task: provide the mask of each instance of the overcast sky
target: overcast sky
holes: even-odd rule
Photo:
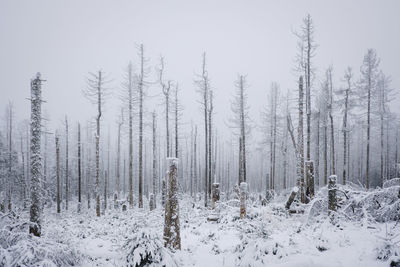
[[[392,76],[392,88],[400,88],[400,1],[232,1],[97,1],[10,1],[0,0],[0,113],[4,112],[7,102],[13,101],[16,111],[17,119],[28,118],[30,106],[28,102],[30,80],[39,70],[47,81],[43,87],[43,96],[47,102],[44,107],[50,116],[52,126],[59,126],[66,113],[74,121],[85,121],[95,114],[93,107],[82,95],[87,73],[101,69],[108,73],[113,80],[110,86],[115,93],[106,110],[106,124],[113,125],[120,102],[116,96],[120,88],[124,69],[131,59],[135,65],[138,61],[136,45],[143,42],[151,70],[149,81],[155,81],[154,69],[161,54],[165,57],[167,78],[179,82],[184,110],[184,120],[189,123],[191,116],[197,122],[201,115],[193,81],[196,73],[200,73],[201,53],[206,50],[209,74],[216,96],[216,120],[219,128],[231,115],[230,103],[234,89],[234,82],[238,74],[246,74],[249,84],[248,91],[252,120],[259,121],[261,111],[268,101],[267,94],[271,82],[276,81],[284,91],[295,88],[294,58],[296,54],[296,38],[292,32],[299,28],[305,14],[310,13],[315,23],[315,40],[318,45],[314,62],[317,69],[314,89],[318,89],[323,72],[331,63],[334,67],[335,87],[343,86],[341,79],[347,66],[353,67],[357,77],[364,54],[368,48],[375,48],[381,60],[381,67],[386,74]],[[147,103],[147,109],[152,110],[155,103],[160,104],[162,98],[150,98]],[[161,93],[158,85],[148,87],[149,95]]]

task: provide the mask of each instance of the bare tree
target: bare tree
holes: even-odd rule
[[[369,189],[370,183],[369,171],[370,169],[370,142],[371,120],[371,101],[376,88],[376,82],[378,74],[379,60],[376,55],[376,51],[370,48],[365,55],[363,61],[363,65],[361,66],[361,70],[360,91],[361,99],[367,99],[367,130],[366,153],[366,188]]]
[[[60,213],[61,211],[61,207],[60,190],[61,192],[60,183],[60,152],[59,141],[59,137],[57,133],[55,135],[56,153],[56,169],[57,189],[56,195],[57,205],[57,213]]]
[[[42,165],[41,158],[41,106],[42,102],[41,93],[41,86],[42,82],[40,73],[37,73],[36,78],[31,81],[31,151],[30,170],[31,176],[30,193],[31,197],[30,220],[29,233],[39,237],[41,236],[41,202],[40,198],[41,192]]]
[[[124,79],[123,87],[125,91],[124,100],[127,101],[128,123],[129,130],[128,137],[129,141],[128,148],[129,152],[128,153],[128,188],[129,186],[128,199],[129,205],[132,209],[133,205],[133,124],[134,94],[133,89],[134,91],[134,77],[133,66],[131,62],[129,62],[126,71]]]
[[[138,202],[139,208],[143,208],[143,113],[144,113],[143,109],[143,105],[145,93],[144,91],[146,84],[145,80],[146,76],[145,63],[146,60],[144,56],[144,47],[142,43],[139,48],[140,66],[140,70],[138,78],[138,83],[139,105],[139,204]]]
[[[157,189],[156,185],[157,177],[157,155],[156,132],[156,115],[155,111],[153,111],[152,116],[152,152],[153,156],[152,169],[152,173],[153,179],[152,184],[153,182],[152,189],[153,198],[153,203],[152,207],[155,208],[156,206],[156,197]]]
[[[239,177],[239,184],[246,181],[246,164],[247,166],[246,157],[246,137],[249,133],[248,120],[248,112],[247,95],[245,91],[247,87],[246,77],[240,74],[235,84],[236,88],[236,94],[231,105],[231,108],[233,112],[233,117],[232,119],[233,127],[237,129],[240,137],[241,142],[240,149],[240,158],[239,173],[242,173]]]
[[[333,110],[333,90],[332,73],[333,69],[331,65],[326,72],[327,78],[327,82],[329,91],[328,98],[327,107],[328,105],[328,111],[330,122],[330,130],[331,136],[330,140],[331,142],[330,146],[331,158],[331,166],[332,172],[331,170],[331,175],[336,175],[336,171],[335,150],[335,144],[334,131]]]
[[[98,73],[89,73],[90,77],[88,80],[88,86],[84,92],[85,96],[93,103],[97,105],[96,128],[96,136],[95,134],[96,142],[96,174],[95,187],[96,209],[96,216],[100,217],[100,160],[100,123],[104,106],[104,102],[106,94],[106,88],[104,87],[105,81],[104,72],[100,70]]]
[[[213,104],[213,90],[209,89],[209,100],[208,119],[208,192],[209,196],[211,196],[212,178],[212,161],[213,163],[212,154],[212,122]]]
[[[380,181],[380,185],[382,188],[384,180],[389,178],[387,171],[385,174],[384,167],[384,126],[385,120],[389,122],[389,115],[387,103],[388,104],[391,98],[393,100],[393,96],[389,94],[393,91],[389,88],[390,78],[386,76],[380,71],[377,83],[378,103],[378,109],[380,124]],[[387,140],[389,135],[388,127],[387,125],[387,130],[386,134]],[[389,146],[387,144],[387,154],[389,150]],[[388,156],[386,155],[387,161],[388,163]],[[387,165],[385,169],[388,169]]]
[[[82,179],[81,160],[81,130],[80,123],[78,123],[78,212],[82,211],[81,210],[81,195]]]
[[[299,89],[298,110],[299,114],[298,131],[298,137],[296,142],[294,134],[294,130],[290,114],[287,117],[287,123],[289,132],[291,136],[292,142],[295,149],[296,159],[297,162],[296,167],[297,182],[297,186],[300,190],[300,199],[303,204],[307,200],[305,199],[304,184],[304,146],[303,123],[303,105],[304,99],[303,82],[303,78],[301,75],[299,78]]]
[[[195,81],[198,87],[198,91],[201,95],[202,99],[201,103],[204,114],[204,121],[205,143],[205,163],[204,161],[205,167],[205,182],[204,186],[205,194],[205,205],[207,208],[208,202],[208,198],[209,176],[208,178],[209,172],[209,159],[208,161],[209,151],[208,153],[209,148],[208,141],[209,143],[208,133],[209,135],[208,126],[208,122],[209,100],[210,82],[206,68],[206,53],[203,53],[202,62],[202,72],[198,80]]]
[[[167,157],[171,157],[170,150],[170,142],[169,121],[169,117],[170,97],[171,81],[165,82],[164,79],[164,70],[165,66],[164,63],[164,59],[162,56],[160,59],[160,65],[158,69],[159,78],[159,82],[161,86],[162,92],[165,98],[165,113],[166,119],[165,117],[166,129],[166,145]]]
[[[12,208],[12,186],[15,182],[16,181],[11,181],[15,179],[15,175],[13,173],[13,168],[14,164],[13,159],[13,149],[12,144],[13,144],[12,140],[13,134],[12,129],[13,131],[13,116],[14,118],[13,106],[11,102],[8,105],[7,110],[8,132],[8,146],[7,175],[7,183],[6,190],[7,206],[9,211],[11,212]]]
[[[65,128],[66,140],[65,147],[66,145],[65,151],[66,155],[65,156],[65,201],[66,207],[65,205],[66,210],[68,210],[68,206],[69,190],[69,159],[68,154],[69,150],[68,141],[68,123],[67,116],[65,116]]]
[[[344,79],[346,83],[345,89],[341,89],[337,91],[337,95],[338,94],[342,96],[342,98],[339,103],[343,106],[343,144],[343,175],[342,173],[343,184],[346,184],[348,174],[347,169],[349,163],[348,152],[349,154],[348,147],[349,143],[348,138],[349,129],[348,122],[349,111],[354,104],[351,97],[353,93],[352,91],[353,89],[353,74],[352,70],[349,66],[345,72]]]
[[[118,122],[118,127],[117,146],[117,153],[116,180],[116,187],[117,197],[119,197],[121,193],[120,177],[121,159],[121,130],[124,120],[123,112],[123,108],[121,108],[121,111]]]
[[[303,78],[304,77],[300,76],[299,81],[299,113],[298,134],[298,147],[299,157],[297,163],[297,183],[300,189],[301,201],[303,203],[305,202],[304,187],[304,155],[303,122],[303,101],[304,96],[303,87]]]

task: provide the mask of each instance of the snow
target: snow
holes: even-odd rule
[[[151,254],[154,261],[151,266],[216,266],[241,266],[312,267],[369,266],[374,267],[389,266],[391,260],[399,259],[400,253],[399,243],[400,237],[400,227],[396,221],[377,222],[372,215],[356,219],[347,214],[343,211],[355,201],[363,203],[366,214],[370,214],[368,204],[372,194],[388,194],[400,189],[396,187],[390,191],[351,191],[351,187],[338,187],[338,197],[342,189],[350,199],[345,198],[338,202],[342,205],[335,216],[337,223],[333,224],[327,213],[327,187],[320,189],[315,199],[307,205],[292,203],[298,209],[305,209],[304,213],[289,214],[283,207],[289,192],[279,194],[270,202],[263,207],[255,194],[247,199],[247,216],[241,220],[237,201],[220,201],[214,210],[204,208],[203,200],[195,202],[187,195],[180,195],[180,226],[182,250],[173,252],[163,247],[164,212],[160,204],[151,212],[148,208],[148,203],[145,198],[144,209],[135,208],[125,211],[108,209],[105,216],[95,217],[95,209],[87,210],[84,204],[79,215],[76,210],[77,204],[72,202],[71,209],[60,214],[55,213],[55,206],[44,209],[41,243],[43,250],[50,249],[55,244],[65,249],[65,257],[76,257],[77,266],[125,266],[128,260],[136,262],[141,262],[141,255]],[[12,219],[3,215],[0,220],[0,263],[8,263],[16,249],[32,244],[27,234],[10,249],[6,244],[5,228],[11,231],[9,226],[28,218],[28,211],[19,211],[21,217]],[[211,216],[219,217],[217,221],[206,219]]]

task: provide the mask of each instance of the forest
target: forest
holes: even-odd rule
[[[145,42],[136,42],[119,73],[107,72],[107,65],[81,73],[82,85],[79,96],[88,108],[79,112],[78,118],[63,110],[61,119],[47,109],[54,99],[42,97],[48,91],[57,90],[49,85],[53,77],[38,69],[24,83],[22,98],[30,116],[21,116],[11,97],[11,89],[1,88],[1,98],[7,99],[0,122],[0,266],[317,266],[400,266],[400,197],[399,112],[396,104],[398,89],[392,78],[396,73],[384,72],[379,49],[367,48],[355,67],[335,68],[335,61],[324,66],[317,64],[321,48],[317,33],[324,30],[311,14],[305,13],[293,29],[287,29],[295,41],[289,45],[296,48],[287,75],[291,85],[287,90],[277,81],[270,82],[268,88],[254,88],[251,74],[240,73],[222,88],[215,86],[213,79],[219,75],[212,66],[216,59],[205,50],[199,50],[190,83],[183,83],[169,71],[171,59],[166,56],[150,56]],[[253,111],[251,94],[256,94],[264,103],[261,109]],[[227,106],[228,113],[220,114],[220,106]],[[191,91],[195,98],[188,99],[187,91]],[[398,51],[392,51],[394,57],[398,58]],[[71,111],[76,103],[69,103]]]

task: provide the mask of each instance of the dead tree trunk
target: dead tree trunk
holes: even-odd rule
[[[337,206],[337,202],[336,193],[337,187],[336,185],[337,177],[336,175],[332,175],[329,177],[328,192],[328,209],[329,213],[336,211]]]
[[[153,200],[153,208],[156,208],[156,195],[157,189],[156,185],[157,177],[157,162],[156,157],[157,159],[156,150],[156,115],[155,110],[152,115],[152,130],[153,134],[152,139],[153,145],[152,149],[153,155],[153,160],[152,165],[153,173],[152,171],[153,177],[153,184],[152,188]]]
[[[65,161],[66,162],[65,169],[65,207],[67,211],[68,209],[69,191],[69,159],[68,154],[69,150],[68,141],[68,122],[67,117],[65,117],[66,135],[66,147],[65,154],[66,152]]]
[[[297,185],[300,189],[300,194],[302,204],[303,203],[305,203],[304,181],[304,149],[303,122],[303,101],[304,97],[303,86],[303,78],[304,77],[300,76],[299,81],[299,113],[298,134],[298,147],[299,157],[297,163]]]
[[[13,133],[12,135],[13,121],[12,122],[13,114],[13,108],[11,103],[10,102],[8,109],[9,130],[8,133],[8,165],[8,171],[7,176],[8,174],[7,183],[6,194],[8,210],[11,212],[12,208],[12,186],[15,182],[16,181],[12,181],[14,177],[12,170],[13,170],[13,165],[14,163],[12,157],[12,141]]]
[[[81,188],[82,184],[81,169],[81,136],[80,125],[78,122],[78,213],[80,213],[81,209]]]
[[[61,212],[60,189],[60,161],[59,150],[60,152],[59,143],[59,138],[57,132],[55,136],[56,152],[56,174],[57,186],[56,190],[57,190],[56,194],[57,208],[57,213],[59,213]]]
[[[212,178],[212,122],[213,102],[213,91],[211,90],[209,90],[209,101],[208,120],[208,132],[209,130],[208,137],[209,141],[208,142],[208,192],[209,196],[211,196]]]
[[[320,183],[319,178],[320,180],[319,174],[320,156],[320,111],[319,109],[317,115],[316,135],[316,139],[315,158],[315,171],[314,182],[315,180],[318,188],[320,185]]]
[[[330,147],[331,155],[331,162],[332,174],[335,175],[336,173],[335,149],[334,125],[333,118],[333,92],[332,73],[332,68],[330,67],[327,72],[329,85],[329,99],[328,108],[330,123],[331,143]]]
[[[220,198],[220,194],[219,183],[213,183],[212,190],[212,209],[215,209],[216,203],[218,202]]]
[[[139,175],[139,196],[138,202],[139,208],[143,208],[143,111],[144,89],[144,51],[143,44],[141,44],[140,47],[140,72],[138,88],[139,94]]]
[[[291,205],[295,199],[296,196],[299,190],[299,189],[296,185],[292,190],[290,195],[286,203],[285,207],[288,211],[289,210]]]
[[[121,191],[121,177],[120,179],[121,174],[120,170],[121,166],[121,130],[123,123],[123,110],[121,107],[121,113],[120,118],[118,123],[118,127],[117,146],[117,153],[116,180],[116,184],[117,198],[120,197]]]
[[[347,175],[346,170],[348,162],[347,157],[347,136],[348,130],[347,128],[348,112],[349,96],[351,88],[351,83],[352,75],[351,68],[348,68],[347,72],[346,70],[345,78],[347,82],[347,87],[345,91],[344,107],[343,128],[343,179],[343,183],[345,186]]]
[[[41,179],[42,173],[41,150],[41,106],[42,102],[41,95],[41,85],[42,81],[40,78],[40,73],[38,73],[35,79],[31,81],[31,150],[30,171],[31,175],[30,194],[31,198],[30,219],[29,233],[39,237],[41,236],[41,215],[42,211],[41,200]]]
[[[198,191],[197,192],[198,187],[197,174],[197,124],[195,127],[194,139],[193,154],[193,183],[195,200],[197,200],[197,199],[196,195]]]
[[[246,207],[247,189],[247,184],[246,182],[242,182],[241,184],[240,182],[240,218],[243,219],[246,215]]]
[[[178,190],[178,159],[174,158],[168,158],[168,164],[169,168],[168,173],[168,196],[166,204],[165,213],[165,222],[164,233],[165,247],[172,249],[181,249],[180,229],[179,216]]]

